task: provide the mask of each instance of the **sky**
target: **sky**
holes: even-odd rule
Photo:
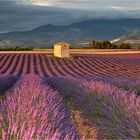
[[[123,10],[127,9],[132,10],[136,10],[140,9],[140,1],[138,0],[23,0],[23,2],[29,3],[34,5],[43,6],[53,6],[57,7],[72,8],[88,10],[92,10],[91,11],[95,9],[114,9]]]
[[[30,30],[34,28],[42,25],[49,24],[61,25],[70,24],[74,22],[79,21],[90,19],[99,18],[111,19],[126,18],[140,18],[140,0],[0,0],[0,33],[8,32],[13,31],[19,31]]]

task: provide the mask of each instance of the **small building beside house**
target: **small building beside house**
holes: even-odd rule
[[[70,44],[66,42],[57,42],[59,43],[55,43],[54,46],[54,56],[62,58],[66,58],[70,57],[69,51],[70,47]]]

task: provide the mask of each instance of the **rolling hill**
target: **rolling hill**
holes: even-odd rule
[[[127,34],[129,35],[124,35],[120,37],[113,40],[112,41],[113,43],[120,44],[124,42],[124,43],[128,43],[132,45],[133,46],[140,46],[140,32],[136,32],[138,33]]]
[[[61,26],[54,25],[50,24],[38,27],[32,30],[22,32],[18,31],[1,34],[0,35],[0,46],[4,46],[19,45],[23,46],[40,47],[51,47],[52,43],[56,41],[63,40],[70,42],[74,44],[81,41],[86,40],[94,40],[92,39],[101,40],[110,40],[113,38],[115,38],[129,34],[133,34],[132,38],[137,38],[137,34],[135,37],[135,32],[140,32],[140,19],[95,19],[93,20],[88,20],[74,23],[69,25]]]

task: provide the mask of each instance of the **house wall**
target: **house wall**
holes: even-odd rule
[[[61,45],[55,45],[54,48],[54,56],[59,57],[61,57]]]
[[[54,45],[54,56],[64,58],[65,57],[69,57],[70,56],[69,53],[69,45],[63,44],[65,45]]]
[[[69,53],[69,46],[67,45],[65,45],[61,47],[61,53],[62,57],[69,57],[70,56]]]

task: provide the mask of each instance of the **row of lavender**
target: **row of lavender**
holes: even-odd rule
[[[70,110],[67,108],[71,106],[73,110],[78,109],[82,114],[83,118],[85,118],[87,122],[91,126],[96,126],[98,138],[123,139],[140,139],[139,131],[140,133],[140,97],[136,95],[138,95],[138,90],[140,87],[140,80],[136,79],[128,79],[124,80],[118,79],[89,79],[82,78],[78,79],[62,77],[60,78],[56,77],[50,78],[41,78],[37,76],[33,75],[29,75],[21,78],[17,77],[5,77],[1,76],[0,80],[4,79],[1,89],[4,85],[8,85],[4,87],[10,88],[10,90],[6,92],[3,100],[1,100],[0,107],[0,138],[4,140],[11,139],[51,139],[78,139],[79,135],[76,130],[71,120],[71,115]],[[15,83],[14,85],[10,85],[9,83]],[[69,105],[65,102],[68,101]]]
[[[136,95],[134,91],[130,91],[122,90],[113,86],[106,84],[102,82],[95,82],[93,81],[89,82],[83,81],[81,85],[82,87],[86,88],[87,92],[89,96],[87,104],[86,110],[87,114],[85,115],[91,114],[91,121],[96,123],[96,125],[99,129],[103,133],[105,138],[109,138],[113,139],[117,138],[122,139],[139,139],[140,137],[139,133],[140,131],[140,97]]]
[[[24,77],[21,77],[11,89],[5,93],[5,96],[3,100],[1,100],[0,107],[0,139],[6,140],[21,139],[25,140],[34,139],[41,140],[46,139],[50,140],[50,139],[54,140],[59,139],[75,139],[77,138],[77,134],[74,127],[73,126],[70,119],[70,113],[64,105],[63,101],[58,92],[51,89],[48,85],[44,84],[43,79],[37,76],[32,75]],[[6,80],[4,84],[7,84]]]
[[[86,79],[82,79],[76,80],[78,79],[64,78],[50,78],[48,80],[51,85],[57,89],[58,89],[62,96],[64,96],[65,100],[69,100],[69,104],[74,108],[72,109],[77,109],[81,111],[83,116],[88,122],[85,123],[90,124],[90,126],[96,126],[99,140],[103,138],[108,139],[140,139],[140,96],[137,96],[138,93],[136,92],[135,87],[140,88],[140,80],[132,79],[123,80],[123,79],[118,81],[118,79],[113,80],[112,78],[111,82],[109,79],[104,80],[98,79],[99,80]],[[127,87],[130,86],[129,88],[124,88],[124,86],[120,87],[120,85],[125,85],[123,84],[127,84]]]
[[[138,63],[135,59],[133,62],[133,59],[128,61],[126,59],[124,60],[119,58],[109,57],[102,55],[88,55],[90,56],[82,55],[77,55],[76,54],[77,58],[73,60],[57,59],[52,57],[52,56],[44,54],[1,54],[0,57],[0,74],[8,75],[9,74],[15,75],[22,76],[32,73],[32,74],[36,74],[42,76],[50,77],[55,76],[66,76],[77,77],[81,76],[94,77],[119,77],[117,76],[124,77],[140,77],[140,68],[139,57],[137,57]]]

